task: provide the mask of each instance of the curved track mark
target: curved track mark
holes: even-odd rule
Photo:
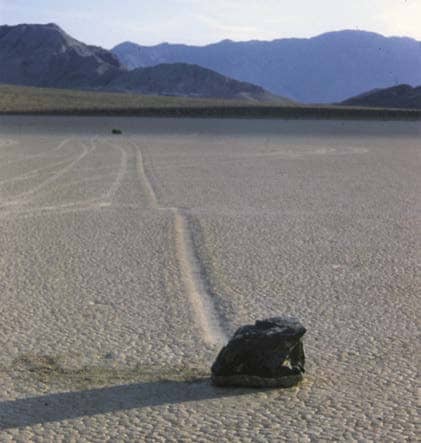
[[[135,145],[136,153],[136,166],[139,178],[143,181],[146,187],[152,204],[154,208],[159,208],[157,197],[155,192],[147,175],[145,171],[145,167],[142,153],[141,148],[137,145]]]
[[[58,146],[51,151],[52,152],[56,152],[62,149],[65,145],[66,144],[70,141],[72,140],[72,138],[68,138],[68,139],[63,140]]]
[[[6,184],[24,180],[31,178],[38,174],[38,173],[48,169],[63,165],[64,164],[69,162],[69,160],[63,160],[56,163],[40,168],[33,169],[21,175],[19,175],[6,179],[0,181],[0,186]]]
[[[114,176],[111,174],[104,174],[100,175],[97,175],[83,178],[71,181],[72,182],[66,182],[66,183],[62,185],[60,184],[58,188],[62,191],[71,187],[97,181],[102,180],[105,178],[111,178]],[[94,201],[101,201],[97,198],[93,199],[87,200],[87,202]],[[56,190],[52,191],[56,193]]]
[[[104,208],[102,204],[96,201],[82,201],[59,205],[47,206],[35,208],[25,209],[10,211],[0,212],[0,220],[8,217],[23,218],[27,218],[45,215],[48,213],[61,214],[73,213],[97,210]]]
[[[103,203],[111,203],[117,191],[121,185],[123,179],[127,172],[128,166],[128,159],[127,152],[119,145],[115,146],[110,143],[107,143],[113,148],[118,148],[121,153],[121,157],[119,169],[116,177],[114,181],[108,191],[104,194],[103,199],[106,201]]]
[[[4,201],[3,206],[15,205],[23,203],[29,198],[37,193],[44,188],[57,180],[65,174],[90,153],[96,149],[96,145],[91,141],[91,146],[90,150],[86,145],[83,145],[83,152],[74,160],[69,164],[60,170],[44,181],[33,188],[20,194],[15,197],[16,199],[11,201],[5,202]]]
[[[68,143],[73,139],[69,138],[64,140],[56,147],[47,151],[41,153],[28,155],[24,156],[20,159],[6,162],[5,164],[9,165],[13,164],[20,163],[33,159],[40,158],[48,157],[52,152],[56,152],[60,150]]]
[[[342,147],[323,147],[315,149],[311,146],[304,150],[290,149],[275,150],[277,151],[260,152],[246,155],[242,155],[242,158],[248,158],[253,157],[262,158],[269,157],[289,159],[299,159],[311,156],[348,155],[359,154],[363,154],[368,153],[368,149],[364,148],[350,146]]]

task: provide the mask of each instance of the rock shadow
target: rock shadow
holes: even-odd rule
[[[211,384],[209,379],[203,379],[199,381],[188,382],[184,381],[159,381],[128,384],[73,392],[55,393],[39,396],[0,402],[0,430],[23,427],[65,420],[69,420],[125,410],[138,409],[169,404],[176,404],[194,401],[207,400],[244,395],[254,391],[246,388],[232,388],[228,389],[215,387]]]

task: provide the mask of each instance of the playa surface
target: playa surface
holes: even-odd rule
[[[417,293],[421,260],[419,238],[421,123],[407,122],[298,121],[37,117],[0,117],[0,440],[7,441],[278,441],[354,440],[359,441],[416,441],[417,359],[420,304]],[[281,314],[296,315],[308,329],[304,342],[307,360],[305,379],[299,386],[284,390],[217,389],[209,384],[209,367],[224,342],[241,325]],[[123,129],[123,136],[111,136],[111,128]]]

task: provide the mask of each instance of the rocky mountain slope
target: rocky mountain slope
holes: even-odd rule
[[[104,86],[124,69],[115,55],[101,48],[87,45],[72,38],[55,24],[39,25],[28,25],[24,24],[15,26],[0,26],[0,83],[4,83],[35,86],[74,88],[89,88],[98,89]]]
[[[87,45],[71,37],[55,24],[39,25],[22,24],[15,26],[0,26],[0,84],[108,91],[123,91],[159,95],[191,96],[198,97],[248,99],[254,101],[276,101],[280,103],[291,103],[274,96],[258,86],[230,79],[208,69],[186,64],[165,65],[152,68],[128,70],[113,53],[98,47]]]

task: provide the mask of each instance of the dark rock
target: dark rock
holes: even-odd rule
[[[278,387],[290,387],[302,380],[305,360],[302,338],[306,331],[304,327],[295,317],[275,317],[256,322],[255,325],[247,325],[239,328],[229,342],[220,352],[212,367],[212,380],[215,385],[220,386]]]

